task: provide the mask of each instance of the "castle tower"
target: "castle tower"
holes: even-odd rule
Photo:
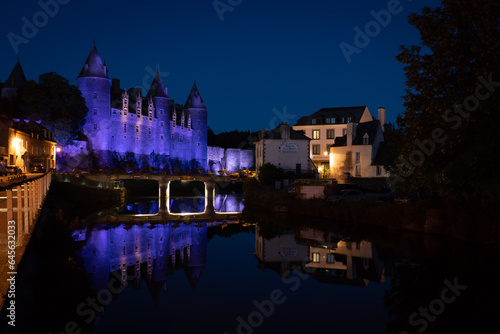
[[[187,276],[191,286],[194,291],[205,268],[207,260],[207,222],[195,224],[190,225],[191,231],[191,241],[189,256],[187,263],[184,267]]]
[[[156,75],[148,92],[147,97],[153,100],[154,107],[156,115],[155,116],[158,120],[155,130],[156,130],[154,135],[155,141],[154,150],[156,154],[170,155],[170,146],[169,144],[171,139],[170,120],[170,98],[168,97],[167,90],[164,86],[157,70]]]
[[[16,95],[19,88],[23,87],[26,83],[26,78],[23,70],[20,63],[19,58],[7,80],[4,84],[1,90],[1,97],[12,97]]]
[[[205,103],[202,99],[197,87],[195,82],[186,103],[185,108],[191,117],[192,131],[191,145],[192,159],[195,159],[199,165],[199,168],[207,169],[207,111]]]
[[[102,61],[94,44],[87,59],[77,79],[77,85],[85,100],[88,108],[88,113],[86,119],[86,123],[83,129],[89,140],[91,148],[95,152],[102,164],[107,164],[107,154],[104,153],[109,149],[109,143],[110,137],[109,130],[110,124],[111,90],[111,81],[108,76],[108,71],[105,64]]]

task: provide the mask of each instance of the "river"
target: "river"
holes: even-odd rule
[[[226,221],[201,221],[190,219],[174,222],[133,222],[109,224],[72,224],[70,228],[59,223],[51,212],[37,227],[28,247],[16,281],[16,327],[8,325],[6,306],[3,310],[3,332],[10,333],[346,333],[453,333],[470,328],[479,333],[499,318],[498,252],[496,248],[428,236],[390,232],[361,225],[352,226],[328,221],[312,221],[304,217],[273,216],[262,214],[257,208],[245,208],[240,195],[216,195],[215,212],[243,212]],[[206,202],[203,197],[169,199],[169,211],[177,213],[202,212]],[[155,215],[159,209],[158,200],[143,200],[117,209],[118,215]]]

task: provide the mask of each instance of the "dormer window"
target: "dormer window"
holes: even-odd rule
[[[369,135],[366,133],[363,137],[363,145],[369,145]]]

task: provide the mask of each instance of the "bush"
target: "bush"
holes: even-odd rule
[[[279,180],[284,178],[284,172],[282,168],[279,168],[269,163],[266,163],[259,168],[259,172],[258,177],[261,184],[266,185],[270,185],[272,184],[274,180]]]

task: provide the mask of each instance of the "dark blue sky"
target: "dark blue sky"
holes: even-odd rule
[[[407,23],[407,16],[427,5],[439,5],[437,0],[401,0],[391,16],[391,22],[377,31],[374,25],[368,45],[359,48],[359,54],[353,53],[349,64],[339,46],[343,42],[355,46],[355,26],[365,32],[366,25],[375,19],[369,12],[387,9],[389,4],[395,5],[395,1],[366,0],[343,2],[328,0],[221,0],[217,3],[231,7],[221,15],[215,9],[213,0],[154,1],[150,0],[135,1],[61,0],[56,15],[41,14],[42,8],[37,0],[18,0],[4,3],[0,22],[1,44],[0,80],[5,81],[19,56],[28,79],[38,79],[39,74],[55,71],[74,84],[95,39],[99,53],[108,66],[110,77],[120,79],[122,87],[148,87],[158,66],[170,96],[178,103],[184,103],[195,80],[209,110],[209,125],[217,132],[234,130],[254,130],[273,127],[283,120],[293,124],[299,117],[311,114],[321,108],[360,105],[367,105],[375,117],[379,106],[387,107],[388,121],[394,121],[397,114],[403,111],[402,97],[405,87],[403,66],[395,59],[399,46],[419,43],[419,32]],[[26,21],[39,24],[37,33],[23,28]],[[24,39],[17,47],[17,53],[10,40],[14,34]],[[42,0],[41,3],[52,3],[57,0]]]

